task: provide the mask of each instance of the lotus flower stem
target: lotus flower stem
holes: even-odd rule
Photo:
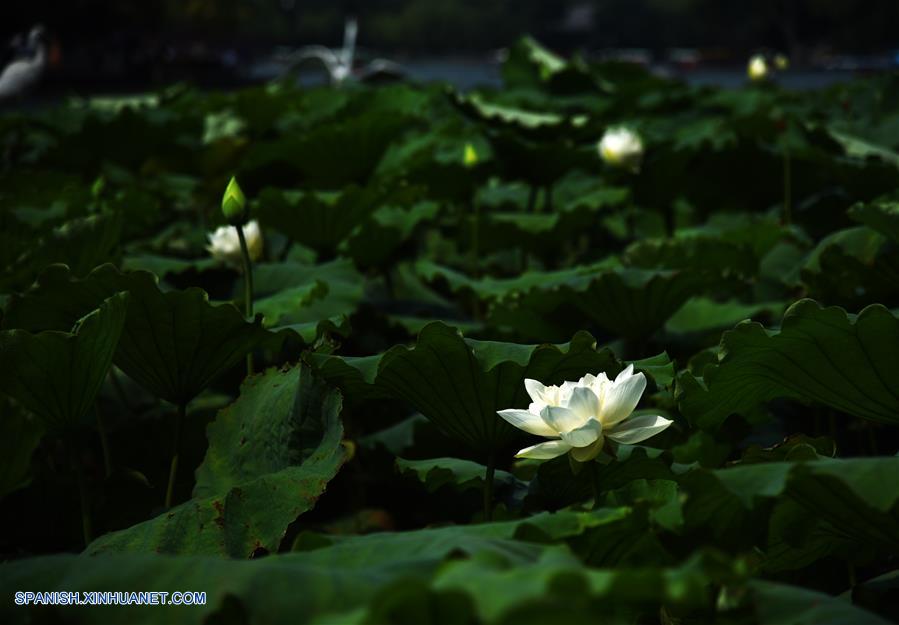
[[[68,447],[69,457],[72,468],[75,474],[79,495],[83,538],[85,546],[89,545],[92,540],[92,521],[90,503],[84,474],[79,455],[76,449],[72,447]]]
[[[487,465],[485,473],[485,481],[483,493],[483,497],[484,517],[487,522],[492,521],[493,511],[493,496],[495,468],[495,453],[491,451],[488,456]]]
[[[183,403],[178,405],[174,434],[172,459],[171,459],[169,476],[164,505],[166,509],[171,508],[173,501],[174,486],[176,480],[180,453],[182,428],[186,415],[186,404]]]
[[[472,227],[471,238],[472,236],[472,275],[476,278],[480,278],[479,247],[480,225],[480,208],[478,203],[473,197],[471,201]]]
[[[591,480],[591,484],[594,496],[593,509],[597,509],[600,505],[601,483],[601,466],[599,462],[594,459],[593,461],[589,462],[589,468]]]
[[[544,200],[543,209],[549,213],[553,212],[553,184],[547,184],[544,188]]]
[[[248,320],[252,321],[253,317],[253,282],[251,261],[247,243],[242,226],[235,226],[238,235],[241,251],[244,279],[245,313]],[[252,351],[247,354],[247,376],[253,375],[254,371]]]

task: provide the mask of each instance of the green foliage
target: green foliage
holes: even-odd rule
[[[0,606],[2,622],[491,623],[880,623],[895,619],[899,518],[899,363],[899,231],[895,199],[899,78],[873,77],[813,92],[789,92],[773,84],[725,90],[673,81],[630,64],[567,59],[527,37],[509,48],[502,88],[457,93],[442,86],[345,84],[339,89],[298,87],[288,79],[224,93],[182,86],[136,97],[77,100],[0,117],[0,549],[0,595],[32,590],[206,591],[203,606]],[[565,430],[556,403],[606,413],[624,402],[655,434],[635,446],[614,442],[605,422],[595,460],[515,458]],[[223,223],[222,192],[236,174],[262,234],[250,242],[252,279],[235,259],[237,239],[209,236]],[[596,145],[606,128],[624,125],[641,134],[644,151],[639,171],[616,169],[602,161]],[[255,319],[234,306],[251,283]],[[608,383],[630,364],[638,373],[629,387]],[[570,383],[593,384],[596,406]]]
[[[413,476],[424,484],[428,490],[433,492],[450,483],[461,490],[472,489],[481,490],[484,485],[486,467],[474,462],[456,458],[440,458],[425,460],[406,460],[402,458],[397,458],[397,468],[401,473]],[[495,480],[497,487],[501,488],[514,485],[518,483],[513,475],[504,471],[498,471],[495,475]]]
[[[35,287],[10,305],[10,311],[4,319],[4,326],[36,330],[63,327],[109,292],[128,291],[130,302],[123,335],[115,354],[115,364],[150,392],[177,405],[186,404],[209,385],[211,381],[241,360],[247,352],[271,339],[258,322],[247,323],[234,306],[228,305],[215,306],[209,303],[207,294],[199,289],[162,292],[153,275],[145,272],[123,274],[110,265],[102,265],[82,280],[73,277],[64,266],[53,266],[43,274]]]
[[[8,402],[3,402],[2,407],[2,419],[0,419],[0,451],[5,460],[0,469],[0,498],[1,498],[25,485],[30,477],[30,469],[32,456],[39,443],[44,432],[43,428],[38,421],[14,409]]]
[[[321,365],[326,379],[332,379],[348,392],[352,386],[362,383],[375,386],[378,391],[407,402],[449,434],[478,450],[490,454],[520,437],[519,432],[495,413],[509,407],[526,407],[528,402],[523,383],[527,377],[550,384],[578,378],[588,372],[605,371],[614,376],[623,367],[608,349],[597,349],[594,339],[586,333],[576,335],[569,344],[561,345],[524,345],[463,339],[457,330],[436,321],[423,329],[414,347],[396,346],[379,357],[378,361],[351,359],[330,367],[328,358]],[[349,378],[344,380],[329,376],[330,370]]]
[[[88,547],[87,553],[131,552],[138,553],[178,553],[200,555],[226,555],[244,559],[261,551],[276,552],[288,525],[311,508],[345,460],[341,445],[340,396],[313,378],[308,368],[297,366],[282,371],[273,369],[247,380],[236,403],[220,412],[208,431],[209,445],[204,462],[197,470],[197,482],[192,499],[154,518],[124,530],[103,536]]]
[[[890,346],[899,340],[899,320],[882,306],[872,305],[857,315],[849,315],[839,307],[825,308],[810,300],[801,300],[787,310],[780,331],[769,331],[758,323],[744,322],[723,335],[719,363],[704,366],[700,380],[687,371],[679,378],[680,408],[699,428],[712,429],[718,426],[732,413],[744,413],[761,403],[780,396],[820,402],[849,414],[886,423],[896,423],[897,407],[895,369],[889,364],[892,359]]]
[[[50,330],[34,333],[22,329],[4,330],[0,335],[0,384],[3,392],[16,400],[39,417],[46,429],[61,431],[78,428],[84,424],[111,364],[124,328],[129,299],[127,293],[118,293],[101,302],[96,310],[77,320],[70,332]]]

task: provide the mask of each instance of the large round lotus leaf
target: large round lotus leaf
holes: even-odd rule
[[[379,356],[360,358],[342,358],[334,356],[317,356],[310,358],[327,378],[340,386],[351,396],[390,397],[405,400],[446,432],[477,450],[489,453],[514,442],[523,435],[495,413],[499,410],[517,407],[526,408],[530,401],[524,386],[524,379],[531,378],[550,384],[560,384],[567,380],[576,380],[587,373],[605,372],[614,377],[624,366],[608,348],[597,348],[595,340],[586,332],[578,332],[569,343],[558,345],[530,345],[466,339],[455,329],[438,321],[425,326],[413,347],[396,346]],[[643,363],[650,374],[656,373],[663,384],[670,376],[670,364],[664,354]]]
[[[15,399],[38,416],[48,430],[62,431],[76,428],[84,424],[111,364],[124,328],[129,300],[127,293],[117,293],[101,302],[98,308],[77,321],[71,331],[46,330],[34,333],[21,329],[0,331],[0,390]]]
[[[823,308],[813,300],[802,300],[790,307],[786,313],[780,330],[771,331],[754,322],[744,322],[722,336],[720,361],[703,368],[701,380],[684,371],[679,380],[680,409],[696,426],[714,430],[732,413],[742,413],[773,398],[788,397],[824,404],[847,414],[890,424],[899,423],[899,369],[896,365],[894,346],[899,344],[899,319],[884,307],[873,304],[854,316],[837,307]]]
[[[123,273],[110,265],[100,266],[83,279],[73,277],[67,267],[58,265],[49,268],[30,291],[11,302],[2,327],[36,330],[64,328],[111,293],[128,291],[130,303],[121,340],[115,353],[115,364],[150,392],[175,404],[186,404],[209,385],[212,380],[242,360],[249,351],[268,342],[277,342],[278,338],[262,328],[260,319],[248,323],[232,304],[212,305],[205,291],[195,288],[179,291],[161,291],[154,275],[143,271]]]
[[[314,377],[306,366],[297,366],[284,370],[271,369],[247,380],[237,401],[221,411],[208,429],[209,447],[204,461],[197,471],[197,482],[192,499],[154,518],[126,529],[102,536],[89,546],[88,553],[117,552],[170,553],[216,555],[247,558],[259,550],[276,552],[288,526],[300,515],[311,509],[344,462],[345,454],[341,441],[343,430],[339,417],[341,402],[339,394]]]

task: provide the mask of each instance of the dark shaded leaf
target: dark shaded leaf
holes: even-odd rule
[[[237,401],[221,411],[208,430],[209,446],[205,460],[198,470],[194,498],[154,518],[127,529],[105,535],[89,545],[88,553],[131,552],[225,555],[245,559],[258,550],[277,551],[288,525],[311,508],[344,462],[345,453],[341,445],[340,396],[314,377],[307,367],[301,365],[284,370],[271,369],[247,380]]]
[[[56,431],[74,429],[84,425],[111,364],[125,325],[129,299],[127,293],[117,293],[100,302],[98,309],[78,320],[70,332],[47,330],[35,333],[20,329],[0,331],[0,389],[37,415],[47,429]]]

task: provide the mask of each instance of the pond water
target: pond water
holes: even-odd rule
[[[480,59],[464,58],[427,58],[414,60],[407,60],[400,63],[411,79],[420,82],[446,82],[463,91],[482,86],[501,87],[501,69],[499,63]],[[701,69],[685,71],[659,66],[654,70],[663,75],[681,78],[693,84],[706,85],[715,85],[728,88],[738,88],[746,83],[745,68],[736,66],[732,67]],[[857,77],[858,73],[848,70],[810,69],[784,72],[777,77],[777,83],[792,89],[803,90],[820,88]],[[253,65],[247,72],[249,78],[256,80],[265,80],[277,77],[286,69],[283,64],[271,60]],[[302,70],[299,76],[300,83],[310,85],[321,84],[327,80],[326,73],[311,66]]]

